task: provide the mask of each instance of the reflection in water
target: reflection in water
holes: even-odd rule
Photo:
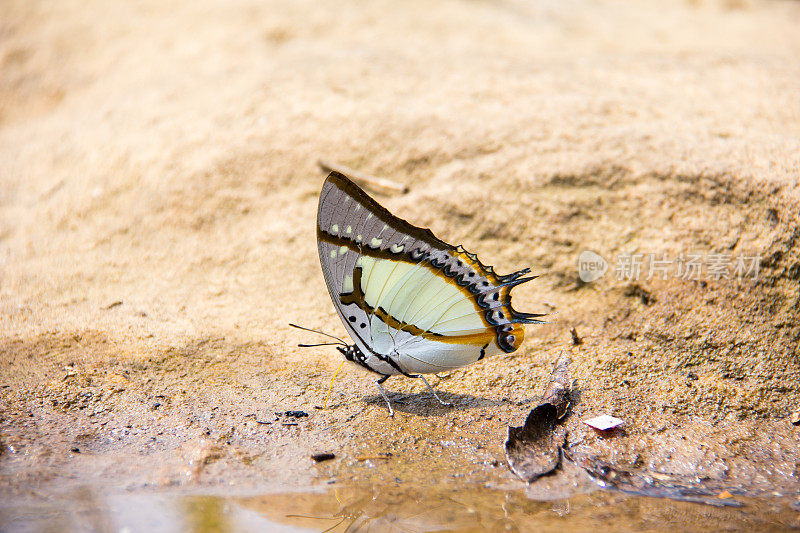
[[[219,533],[232,531],[228,515],[224,506],[229,505],[220,498],[211,496],[196,496],[184,498],[181,504],[183,510],[183,514],[186,519],[187,525],[186,531],[190,531],[193,533]]]
[[[721,508],[669,500],[638,497],[603,491],[548,502],[528,499],[521,491],[508,492],[477,487],[409,487],[398,485],[393,487],[346,487],[323,493],[277,494],[237,499],[239,505],[253,510],[272,521],[303,528],[340,532],[364,530],[377,531],[564,531],[587,531],[610,528],[615,531],[661,531],[668,529],[687,531],[707,531],[713,523],[713,530],[798,527],[798,513],[790,509],[788,501],[745,500],[747,506],[739,509]]]
[[[82,486],[78,486],[71,490],[68,496],[55,504],[49,499],[40,499],[30,498],[19,500],[8,500],[0,499],[0,531],[26,531],[49,532],[78,531],[90,531],[103,533],[115,531],[107,504],[98,492]]]
[[[518,529],[503,508],[507,503],[504,495],[493,491],[483,491],[451,489],[407,489],[399,486],[390,488],[350,487],[335,489],[325,493],[267,495],[239,500],[242,506],[256,511],[273,521],[317,530],[344,531],[372,530],[377,531],[402,531],[407,532],[480,530],[485,531],[513,531]],[[474,498],[480,492],[487,492],[497,497],[482,500]]]
[[[282,531],[330,532],[375,531],[427,532],[438,531],[590,531],[595,530],[634,531],[780,530],[800,527],[798,511],[792,509],[790,499],[743,499],[743,508],[722,508],[669,500],[639,497],[604,491],[598,491],[561,500],[539,501],[526,498],[523,491],[494,490],[478,486],[409,486],[397,484],[341,487],[320,492],[269,493],[256,496],[208,495],[189,494],[182,491],[109,494],[105,491],[87,489],[75,490],[58,498],[39,499],[25,498],[0,501],[0,531],[99,531],[134,532],[185,531],[197,532]]]

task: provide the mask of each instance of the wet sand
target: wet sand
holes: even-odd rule
[[[503,463],[506,426],[520,424],[544,390],[552,363],[561,352],[571,353],[576,395],[567,427],[573,448],[622,466],[735,487],[757,494],[798,491],[798,431],[788,418],[800,405],[798,278],[800,111],[800,5],[796,2],[493,2],[395,3],[147,2],[120,5],[66,1],[56,3],[11,1],[0,9],[0,496],[36,499],[76,485],[133,491],[346,485],[489,486],[525,492]],[[394,213],[476,253],[503,274],[529,266],[540,278],[515,290],[514,306],[521,311],[550,313],[547,325],[529,326],[522,350],[443,375],[432,384],[454,408],[440,407],[416,380],[390,379],[398,416],[391,420],[369,377],[352,368],[339,374],[328,410],[319,409],[340,358],[333,348],[296,348],[317,338],[288,327],[289,321],[344,335],[327,294],[317,259],[314,219],[322,179],[319,158],[408,184],[409,193],[375,196]],[[698,254],[703,268],[697,275],[639,272],[616,268],[630,255],[675,258]],[[714,276],[708,269],[712,257],[760,258],[758,274]],[[606,276],[587,284],[578,279],[578,255],[592,249],[610,263]],[[579,422],[603,412],[625,419],[625,430],[603,438]],[[553,492],[567,496],[586,487],[550,480]],[[335,452],[336,460],[314,465],[311,453]],[[298,419],[281,414],[292,409],[310,414]],[[576,328],[583,344],[573,344],[569,329]]]

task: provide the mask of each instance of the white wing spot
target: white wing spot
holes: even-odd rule
[[[339,249],[339,255],[343,255],[348,251],[348,247],[346,246],[341,246]]]
[[[335,224],[331,226],[331,232],[334,233],[338,233],[338,231],[339,229],[337,224]]]
[[[351,234],[352,232],[352,227],[348,225],[345,230],[346,235],[347,234]]]
[[[330,252],[330,256],[331,258],[335,258],[337,255],[337,251],[335,250],[331,250]]]
[[[399,253],[403,251],[404,249],[404,245],[400,244],[394,244],[390,247],[390,251],[393,253]]]
[[[380,246],[381,246],[382,242],[383,242],[382,239],[373,238],[370,243],[370,246],[376,248]]]

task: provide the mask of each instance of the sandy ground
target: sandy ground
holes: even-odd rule
[[[561,351],[572,352],[576,403],[567,424],[573,446],[619,464],[753,488],[798,488],[800,452],[789,414],[800,407],[797,240],[800,235],[800,2],[636,2],[589,1],[299,2],[212,1],[130,2],[9,0],[0,8],[0,495],[47,493],[74,482],[106,486],[302,486],[330,482],[485,483],[522,488],[503,465],[502,444],[508,424],[519,424],[546,384],[551,364]],[[473,251],[503,273],[530,266],[541,278],[514,291],[517,310],[551,313],[548,325],[530,326],[523,349],[441,377],[434,385],[455,408],[439,407],[416,381],[394,378],[385,385],[406,401],[391,420],[367,375],[348,369],[335,382],[330,409],[318,410],[339,357],[333,349],[295,347],[317,338],[288,328],[289,321],[344,334],[327,295],[317,258],[314,221],[322,174],[315,163],[320,157],[406,183],[410,193],[377,198],[395,213]],[[758,277],[615,278],[615,259],[633,253],[759,255]],[[610,271],[597,282],[579,282],[577,255],[588,248],[610,260]],[[627,429],[605,439],[585,429],[579,420],[603,412],[624,418]],[[333,451],[338,459],[314,466],[309,455]],[[302,409],[305,419],[277,414]],[[584,343],[572,345],[572,326]]]

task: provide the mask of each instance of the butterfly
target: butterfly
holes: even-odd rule
[[[514,287],[535,278],[528,268],[502,276],[460,246],[453,246],[439,239],[428,229],[415,226],[393,215],[343,174],[333,171],[327,176],[320,194],[317,217],[318,252],[325,281],[335,308],[354,343],[341,342],[337,348],[346,360],[374,374],[376,384],[392,415],[394,411],[382,384],[391,376],[399,375],[422,379],[437,400],[444,405],[423,375],[448,371],[474,363],[494,354],[515,352],[524,340],[524,324],[539,323],[543,314],[520,313],[512,308],[510,291]]]

